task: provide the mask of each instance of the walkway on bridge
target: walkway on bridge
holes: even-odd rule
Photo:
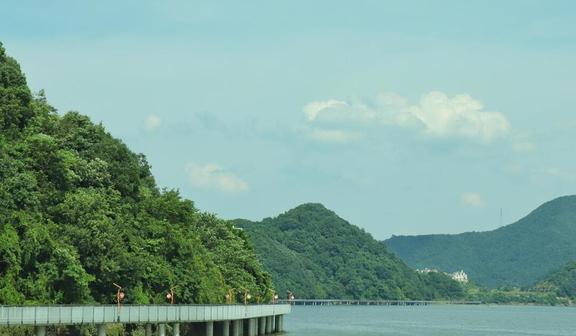
[[[34,326],[36,336],[46,336],[47,326],[93,324],[97,326],[98,336],[106,336],[106,324],[116,323],[145,325],[146,335],[151,336],[155,324],[158,336],[165,336],[167,323],[172,325],[172,336],[180,336],[180,323],[191,323],[200,331],[200,335],[207,336],[247,336],[266,335],[283,331],[283,316],[291,312],[291,306],[286,304],[277,304],[273,305],[123,305],[119,307],[115,305],[64,305],[42,306],[0,306],[0,326]]]

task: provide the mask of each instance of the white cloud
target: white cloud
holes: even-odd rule
[[[479,193],[471,192],[466,192],[461,195],[461,201],[463,205],[474,207],[482,207],[484,204],[483,200],[480,194]]]
[[[318,123],[324,122],[367,123],[413,129],[433,137],[444,138],[463,138],[484,143],[490,143],[497,139],[508,136],[510,129],[510,125],[506,117],[500,112],[485,111],[481,102],[466,94],[462,94],[451,97],[442,92],[434,91],[424,95],[417,104],[409,104],[408,100],[397,94],[391,93],[385,93],[378,96],[373,104],[369,104],[361,102],[353,103],[335,100],[320,101],[308,103],[304,108],[308,121]]]
[[[323,129],[314,129],[308,134],[312,139],[324,142],[344,143],[358,140],[361,135],[355,132],[350,132],[341,130]]]
[[[450,136],[459,136],[488,143],[507,134],[510,128],[509,124],[504,115],[498,112],[491,112],[483,111],[483,107],[481,103],[470,96],[465,94],[461,95],[457,95],[452,98],[441,92],[432,92],[422,97],[420,104],[409,107],[408,110],[426,125],[426,132],[432,135],[443,137]]]
[[[248,184],[233,173],[215,164],[197,165],[199,164],[189,164],[186,168],[190,182],[194,187],[229,192],[239,192],[248,190]]]
[[[547,168],[542,171],[545,175],[561,180],[569,182],[575,182],[576,180],[576,174],[572,171],[568,171],[553,167],[548,167],[550,168]]]
[[[145,129],[150,132],[157,130],[160,126],[161,126],[162,122],[161,118],[156,115],[152,114],[148,116],[145,121]]]
[[[339,107],[343,107],[348,106],[346,102],[335,100],[329,100],[325,101],[318,101],[312,102],[304,106],[303,110],[307,116],[308,121],[314,121],[322,111],[327,109]]]

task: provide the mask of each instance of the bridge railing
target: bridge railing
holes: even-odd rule
[[[174,322],[196,322],[243,319],[286,314],[291,310],[290,305],[275,304],[277,305],[123,305],[119,307],[114,305],[76,305],[30,306],[0,306],[0,325],[58,325],[120,323],[151,323]]]

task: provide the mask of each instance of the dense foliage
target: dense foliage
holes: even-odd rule
[[[116,290],[112,283],[123,285],[126,292],[126,303],[164,303],[166,292],[174,285],[177,302],[186,303],[224,302],[226,293],[231,289],[240,297],[246,288],[257,299],[269,298],[272,290],[269,276],[264,272],[245,234],[228,223],[210,214],[199,212],[189,200],[182,199],[177,191],[158,189],[150,172],[150,168],[144,156],[132,153],[122,142],[114,138],[100,125],[95,125],[86,116],[73,112],[60,116],[47,102],[43,93],[32,95],[17,62],[8,56],[0,43],[0,304],[113,302]]]
[[[551,201],[539,207],[527,216],[515,223],[490,232],[475,232],[451,235],[396,236],[384,242],[408,264],[417,268],[435,268],[450,272],[462,269],[481,285],[491,287],[509,286],[518,287],[529,287],[552,270],[558,269],[568,261],[576,259],[576,196],[566,196]]]
[[[456,282],[442,274],[419,274],[410,269],[383,245],[359,228],[350,224],[319,204],[304,204],[277,217],[265,219],[261,222],[251,222],[244,220],[236,220],[234,224],[243,228],[251,237],[257,253],[260,257],[265,267],[271,274],[280,295],[284,296],[286,291],[292,291],[297,298],[343,298],[366,299],[427,299],[458,298],[463,295],[462,287]]]
[[[545,291],[521,289],[517,288],[505,288],[493,289],[483,288],[472,285],[473,286],[466,286],[466,299],[469,301],[478,301],[487,304],[520,304],[524,305],[528,304],[533,305],[569,305],[570,301],[565,298],[558,297],[553,293]]]
[[[571,262],[560,269],[552,272],[536,285],[533,289],[543,292],[549,292],[553,293],[558,297],[564,297],[574,299],[576,299],[576,262]]]

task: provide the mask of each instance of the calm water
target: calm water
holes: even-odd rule
[[[472,336],[493,335],[502,336],[533,335],[576,336],[576,308],[570,307],[493,306],[460,306],[439,305],[423,307],[390,307],[368,306],[294,306],[291,314],[286,316],[285,329],[291,336],[327,336],[370,335],[450,336]]]

